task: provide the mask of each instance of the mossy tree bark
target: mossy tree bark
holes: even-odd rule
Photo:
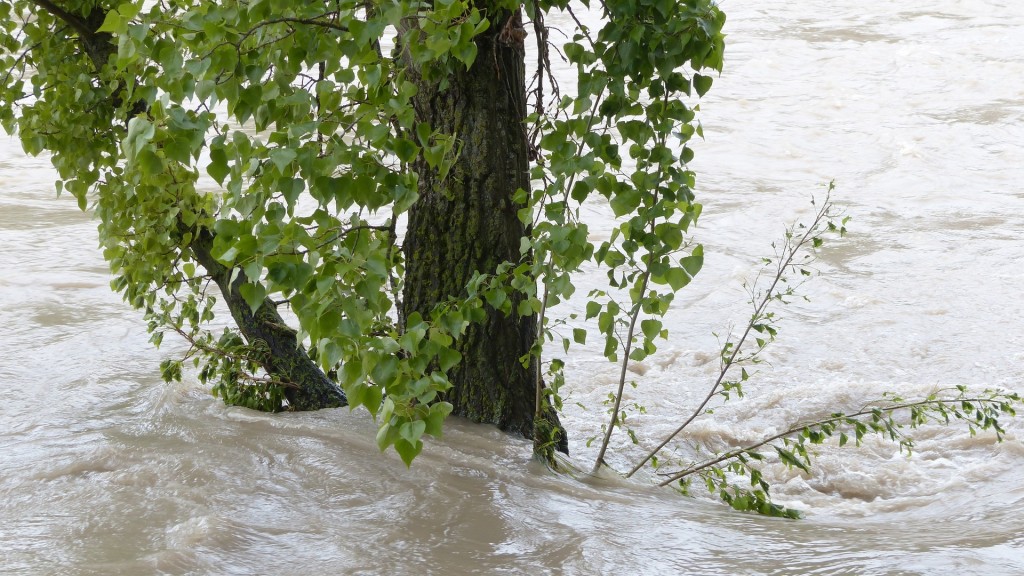
[[[492,11],[492,27],[477,39],[478,55],[471,69],[461,68],[451,75],[446,89],[422,80],[414,103],[419,121],[428,122],[435,130],[458,137],[461,154],[444,180],[421,160],[418,166],[420,198],[410,211],[407,235],[403,247],[407,263],[402,306],[403,318],[417,312],[427,319],[435,305],[462,293],[475,272],[492,273],[502,262],[520,262],[520,241],[530,230],[518,217],[512,198],[517,190],[530,188],[528,146],[523,122],[526,114],[525,69],[521,16]],[[534,359],[525,368],[520,359],[528,354],[537,337],[537,316],[517,316],[518,295],[509,316],[488,307],[485,321],[472,325],[457,346],[464,360],[447,373],[453,385],[445,399],[454,405],[453,414],[478,422],[495,424],[501,429],[533,439],[538,362]],[[567,443],[556,412],[545,401],[544,418],[555,433],[557,449],[567,452]]]
[[[197,261],[205,268],[219,288],[240,332],[250,345],[260,342],[265,343],[269,353],[261,364],[268,374],[284,383],[284,394],[290,410],[304,411],[343,406],[347,404],[346,396],[339,386],[326,375],[298,342],[296,331],[289,327],[277,311],[277,305],[268,297],[254,313],[240,293],[238,288],[247,281],[244,271],[226,267],[218,262],[212,255],[213,235],[208,229],[198,229],[190,248]]]

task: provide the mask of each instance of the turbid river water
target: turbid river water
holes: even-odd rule
[[[4,574],[1006,574],[1024,574],[1024,424],[1008,422],[1005,443],[955,427],[918,430],[916,455],[909,459],[890,444],[871,441],[859,449],[823,447],[812,477],[768,466],[777,500],[805,511],[805,520],[787,521],[737,513],[707,498],[686,499],[640,480],[583,482],[549,474],[529,461],[529,445],[487,428],[452,421],[444,440],[430,443],[411,471],[374,447],[372,422],[362,411],[267,415],[221,405],[193,380],[167,387],[158,378],[159,353],[149,346],[141,318],[108,289],[109,275],[96,247],[94,222],[67,198],[55,199],[47,159],[23,157],[14,138],[0,140],[0,571]],[[696,162],[705,214],[695,235],[706,247],[707,267],[684,293],[670,319],[674,336],[645,367],[630,398],[647,406],[636,427],[644,445],[674,427],[705,393],[715,370],[716,337],[745,318],[743,285],[789,220],[810,215],[809,198],[835,178],[837,200],[853,218],[848,238],[825,245],[818,266],[822,274],[802,289],[809,298],[781,310],[780,339],[741,399],[692,424],[687,443],[744,442],[778,431],[802,418],[863,405],[888,389],[911,397],[956,384],[1024,390],[1024,270],[1024,5],[1014,0],[912,0],[890,3],[808,0],[772,3],[728,0],[728,65],[701,106],[705,133]],[[569,360],[567,413],[574,458],[586,464],[596,453],[584,440],[600,431],[601,402],[618,372],[586,349]],[[621,439],[611,463],[623,469],[640,452]]]

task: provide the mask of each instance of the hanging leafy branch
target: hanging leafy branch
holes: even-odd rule
[[[601,2],[601,28],[594,32],[581,22],[568,2],[528,3],[526,13],[540,14],[546,6],[564,9],[577,24],[577,30],[561,50],[570,65],[577,69],[576,96],[544,102],[543,79],[550,76],[547,34],[537,33],[539,70],[533,112],[527,119],[539,155],[530,175],[539,186],[514,198],[521,205],[520,217],[531,224],[533,236],[522,252],[532,254],[531,282],[541,282],[544,302],[534,305],[545,312],[574,295],[572,277],[587,261],[606,267],[609,289],[591,292],[584,321],[597,318],[597,328],[605,340],[604,355],[621,366],[620,387],[597,461],[601,464],[610,436],[622,418],[619,405],[627,365],[656,351],[655,339],[668,337],[659,320],[640,316],[662,316],[667,312],[676,292],[686,286],[703,265],[703,249],[688,242],[685,234],[700,215],[701,206],[694,201],[695,174],[686,167],[694,154],[687,141],[703,132],[695,119],[697,108],[687,101],[705,95],[713,80],[699,71],[721,71],[724,48],[724,15],[713,2]],[[595,245],[580,212],[585,203],[605,204],[619,222],[608,241]],[[556,340],[550,322],[541,326],[543,341]],[[586,329],[575,328],[571,339],[578,344],[586,343]],[[616,299],[619,292],[628,294],[629,304],[622,304]],[[568,351],[571,341],[562,337],[563,350]],[[634,334],[641,334],[642,342],[634,342]]]

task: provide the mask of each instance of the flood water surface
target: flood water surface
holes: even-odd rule
[[[1,574],[898,574],[1024,574],[1024,424],[1008,421],[1005,443],[955,426],[919,429],[912,459],[890,444],[871,439],[858,449],[822,446],[810,477],[772,464],[765,471],[778,501],[805,511],[805,520],[791,521],[739,514],[706,497],[684,498],[649,481],[553,476],[529,460],[529,445],[486,427],[450,421],[443,441],[430,442],[411,470],[375,449],[373,421],[361,410],[269,415],[224,406],[193,380],[169,387],[159,380],[158,358],[175,350],[171,342],[158,352],[148,344],[142,319],[109,290],[109,275],[96,246],[95,223],[68,198],[55,199],[47,160],[20,155],[16,138],[0,138],[0,558]],[[780,335],[743,397],[694,422],[677,450],[751,442],[809,418],[862,406],[890,390],[910,398],[960,384],[1023,390],[1024,187],[1024,5],[993,0],[924,0],[869,6],[851,0],[772,3],[730,0],[726,69],[700,107],[705,134],[694,163],[705,213],[695,235],[707,251],[706,268],[680,296],[668,321],[673,338],[640,367],[629,401],[645,405],[634,426],[645,447],[675,428],[703,398],[717,370],[717,338],[749,314],[742,286],[791,220],[811,215],[810,198],[835,179],[834,199],[852,218],[849,237],[827,243],[819,254],[820,275],[800,289],[809,299],[781,309]],[[591,348],[568,358],[566,415],[574,461],[587,468],[597,451],[585,441],[601,432],[602,403],[619,373]],[[611,464],[625,471],[643,451],[620,438]],[[602,272],[581,279],[579,294],[601,285]]]

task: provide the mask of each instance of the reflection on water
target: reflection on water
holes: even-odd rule
[[[549,475],[528,461],[529,445],[485,428],[454,421],[443,441],[431,443],[410,473],[394,456],[378,454],[368,416],[344,410],[273,416],[224,407],[193,383],[165,387],[157,378],[158,357],[174,350],[152,351],[139,317],[106,288],[110,279],[96,249],[94,223],[67,198],[55,200],[46,160],[18,155],[16,140],[2,139],[0,151],[0,573],[9,574],[386,574],[698,573],[703,574],[1017,574],[1024,572],[1024,473],[1021,423],[1010,424],[1005,444],[944,427],[920,430],[913,460],[885,443],[869,441],[858,452],[821,448],[813,478],[768,466],[779,500],[808,511],[807,520],[794,522],[737,514],[704,499],[688,500],[641,483],[596,479],[584,482]],[[1024,84],[1024,9],[983,0],[935,0],[916,6],[802,0],[781,5],[735,0],[725,5],[730,17],[727,68],[702,106],[706,137],[696,159],[706,214],[697,233],[707,247],[707,264],[670,317],[674,338],[636,374],[640,387],[631,397],[648,408],[636,424],[640,437],[653,438],[673,428],[711,381],[717,333],[747,314],[740,285],[792,217],[810,213],[809,196],[833,178],[853,220],[849,239],[825,246],[818,264],[824,275],[803,288],[810,300],[785,308],[780,339],[745,397],[694,423],[688,439],[714,446],[753,440],[807,417],[860,406],[889,389],[911,397],[956,384],[1020,388],[1024,369],[1020,260],[1024,260],[1021,125]],[[595,351],[571,358],[566,420],[575,437],[571,449],[582,463],[594,456],[583,440],[600,432],[601,401],[617,376]],[[638,452],[621,439],[617,465]],[[604,217],[600,204],[587,214]]]

